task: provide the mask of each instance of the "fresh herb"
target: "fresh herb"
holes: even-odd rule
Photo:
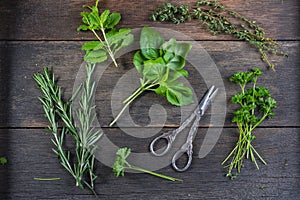
[[[0,157],[0,164],[3,165],[7,164],[8,161],[7,160],[5,157]]]
[[[274,65],[271,61],[269,57],[270,54],[286,56],[284,52],[279,50],[280,48],[278,43],[273,39],[266,37],[264,29],[257,25],[255,21],[247,19],[247,18],[234,11],[228,10],[224,5],[220,4],[216,1],[198,0],[195,8],[185,5],[176,6],[170,3],[164,3],[162,7],[158,7],[156,11],[154,11],[151,17],[153,21],[158,21],[162,22],[166,21],[170,21],[176,24],[179,24],[192,19],[199,20],[201,21],[202,25],[206,27],[206,30],[210,32],[214,35],[223,34],[229,34],[238,39],[248,42],[256,48],[257,48],[260,54],[263,61],[266,62],[269,67],[274,70]]]
[[[76,186],[83,188],[84,184],[90,188],[93,192],[94,182],[97,177],[94,173],[94,162],[95,158],[93,152],[96,148],[95,144],[101,136],[100,132],[93,129],[92,124],[95,119],[95,114],[92,114],[95,107],[92,103],[93,96],[95,88],[95,82],[91,79],[96,65],[87,64],[86,67],[86,78],[84,84],[78,88],[69,101],[65,102],[63,101],[61,89],[55,82],[54,74],[51,75],[48,68],[44,68],[44,74],[36,73],[33,77],[43,94],[39,99],[43,106],[46,117],[50,123],[48,130],[53,134],[54,138],[51,139],[56,148],[51,150],[57,155],[61,162],[61,164],[72,176],[76,182]],[[67,133],[71,133],[76,143],[75,154],[76,156],[76,160],[72,160],[70,151],[65,151],[63,145],[65,136]],[[75,124],[72,115],[72,101],[80,91],[81,95],[79,103],[79,109],[77,110],[78,124]],[[58,126],[58,119],[60,118],[66,126],[61,129]]]
[[[41,181],[54,181],[62,179],[60,178],[34,178],[34,180]]]
[[[130,164],[126,161],[127,158],[130,154],[132,149],[124,147],[126,148],[121,148],[117,151],[116,156],[117,154],[116,159],[113,166],[113,170],[114,174],[118,177],[120,176],[124,176],[125,171],[126,169],[130,169],[146,173],[168,180],[173,181],[181,181],[183,180],[179,179],[164,175],[147,170],[139,167],[134,166]]]
[[[115,27],[119,22],[121,18],[120,13],[110,13],[110,10],[106,10],[99,14],[98,6],[99,0],[97,0],[95,6],[89,6],[85,5],[84,8],[88,8],[91,12],[81,12],[82,20],[83,24],[76,29],[79,31],[85,31],[90,30],[96,37],[99,41],[93,41],[87,42],[82,46],[82,50],[86,51],[84,58],[85,61],[92,63],[98,63],[107,60],[108,55],[110,56],[116,67],[118,66],[115,59],[115,55],[120,49],[129,45],[132,43],[134,38],[131,33],[130,35],[131,29],[127,28],[116,29]],[[97,31],[101,31],[102,39],[97,32]]]
[[[115,123],[128,106],[132,102],[145,91],[153,91],[160,95],[165,96],[172,105],[181,106],[187,105],[193,102],[192,91],[180,81],[177,81],[178,78],[183,76],[187,77],[188,73],[184,68],[185,64],[185,60],[192,46],[187,43],[179,43],[173,38],[166,42],[163,37],[156,31],[148,27],[144,27],[141,32],[140,41],[140,50],[135,53],[133,60],[134,65],[137,71],[141,74],[143,78],[140,78],[140,82],[141,86],[129,97],[124,102],[123,100],[124,107],[110,125],[111,126]]]
[[[238,104],[240,107],[240,109],[233,112],[234,116],[232,121],[236,123],[239,129],[239,138],[237,143],[235,147],[222,163],[223,166],[231,157],[230,164],[226,166],[228,170],[227,176],[232,178],[236,177],[232,172],[233,169],[237,169],[237,173],[240,173],[244,158],[248,159],[250,157],[252,162],[254,162],[258,170],[259,167],[255,157],[257,156],[262,163],[266,165],[266,162],[259,154],[255,149],[251,143],[251,142],[257,138],[252,133],[256,127],[260,125],[263,121],[269,117],[271,118],[275,115],[273,109],[276,108],[276,101],[272,98],[270,93],[268,89],[262,86],[257,86],[257,82],[258,78],[263,73],[257,67],[250,72],[239,72],[230,77],[230,81],[235,83],[239,85],[242,92],[233,96],[231,100],[233,104]],[[252,82],[252,87],[247,89],[246,86]]]

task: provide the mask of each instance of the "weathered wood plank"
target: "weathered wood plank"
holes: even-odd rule
[[[80,51],[81,42],[1,42],[0,45],[0,71],[0,77],[2,89],[0,92],[0,127],[43,127],[47,125],[46,121],[43,116],[43,111],[39,103],[35,97],[41,94],[36,88],[31,75],[41,70],[43,66],[47,66],[51,67],[59,79],[58,83],[64,88],[65,96],[69,97],[73,87],[75,78],[82,62],[82,58],[83,52]],[[300,106],[298,103],[299,94],[300,90],[299,73],[300,60],[299,55],[299,42],[282,42],[283,49],[290,55],[287,59],[282,59],[277,57],[273,60],[276,64],[276,73],[266,69],[255,49],[242,42],[205,42],[199,42],[209,54],[216,64],[224,82],[227,96],[227,116],[225,122],[225,126],[232,126],[231,119],[234,107],[229,103],[229,99],[234,93],[238,92],[238,88],[228,81],[228,77],[232,75],[236,71],[248,69],[254,67],[261,67],[266,73],[259,82],[263,85],[267,86],[278,102],[275,118],[263,124],[263,126],[299,126],[299,118]],[[132,63],[132,54],[127,54],[118,59],[121,67],[117,68],[111,65],[104,72],[98,84],[96,96],[97,113],[101,126],[107,126],[112,120],[111,99],[113,91],[117,83],[124,74],[129,75],[125,80],[124,85],[133,88],[126,88],[132,90],[136,87],[134,74],[127,74],[133,68]],[[147,93],[130,106],[131,116],[136,123],[142,125],[146,125],[150,123],[148,116],[149,107],[153,104],[159,104],[165,108],[168,116],[166,125],[173,126],[177,126],[180,122],[181,118],[180,109],[170,105],[165,99],[152,93]],[[196,69],[198,66],[192,66],[188,63],[187,68],[190,72],[189,82],[200,99],[207,87],[205,81],[206,77],[202,77]],[[211,112],[208,110],[207,117],[201,122],[201,126],[207,126],[211,125],[210,120]],[[161,126],[164,124],[156,123],[155,126]],[[201,70],[204,72],[210,68]],[[206,61],[201,64],[206,65]]]
[[[30,0],[20,1],[2,0],[0,3],[0,25],[2,29],[0,33],[0,39],[5,40],[70,40],[93,39],[92,35],[77,33],[76,28],[80,25],[81,19],[80,14],[83,4],[93,5],[95,0],[87,0],[83,1],[75,0],[56,1],[46,0]],[[282,40],[286,39],[293,40],[300,38],[299,32],[300,2],[293,0],[267,0],[263,1],[251,0],[245,2],[241,0],[236,1],[232,0],[222,0],[221,3],[251,19],[256,20],[256,22],[266,29],[267,35]],[[101,9],[110,9],[115,12],[119,12],[124,16],[119,26],[135,28],[147,25],[152,26],[166,27],[179,31],[188,35],[196,40],[217,40],[221,39],[232,40],[232,38],[227,36],[220,36],[214,37],[201,28],[198,22],[187,23],[180,26],[176,26],[169,24],[154,23],[150,21],[151,13],[165,0],[146,1],[122,0],[120,1],[114,0],[100,2]],[[196,0],[183,1],[186,5],[194,5]],[[178,3],[178,1],[168,1],[171,2]]]
[[[260,164],[261,170],[256,170],[254,164],[246,162],[241,174],[236,180],[232,181],[223,176],[227,172],[220,164],[237,140],[237,129],[225,128],[217,144],[206,158],[199,159],[197,153],[202,143],[205,129],[200,129],[194,143],[194,159],[191,167],[187,172],[177,173],[169,166],[159,170],[159,172],[185,179],[183,183],[175,183],[166,181],[144,174],[127,173],[125,177],[115,178],[110,168],[98,162],[97,173],[99,177],[96,183],[96,190],[101,199],[115,199],[119,198],[134,199],[201,199],[299,199],[299,194],[300,182],[299,159],[295,159],[299,156],[299,128],[271,128],[257,129],[256,134],[258,139],[253,142],[257,149],[268,163],[267,167]],[[7,156],[9,163],[5,166],[0,166],[1,181],[0,190],[0,199],[90,199],[94,198],[88,190],[83,191],[75,187],[73,179],[62,169],[56,157],[51,151],[52,145],[50,141],[51,134],[45,130],[39,129],[16,130],[12,129],[1,129],[0,134],[0,143],[10,145],[0,147],[1,155]],[[119,146],[129,146],[137,153],[148,152],[148,145],[152,138],[140,139],[130,137],[118,129],[104,129],[106,135],[109,136],[110,140]],[[33,177],[61,177],[60,181],[34,181]]]

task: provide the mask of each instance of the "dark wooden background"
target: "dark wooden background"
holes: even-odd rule
[[[202,29],[198,21],[179,25],[154,23],[149,20],[150,13],[164,1],[102,0],[100,7],[122,13],[121,27],[139,28],[146,25],[170,28],[192,37],[208,51],[221,72],[227,95],[227,115],[220,139],[209,155],[202,159],[198,158],[197,153],[203,140],[203,134],[198,134],[195,140],[195,154],[191,168],[186,173],[177,173],[169,166],[159,170],[159,172],[184,179],[183,183],[168,182],[148,175],[127,173],[125,177],[115,178],[111,169],[98,162],[97,171],[96,191],[101,199],[278,199],[300,199],[300,164],[299,153],[300,107],[299,103],[300,81],[299,32],[300,2],[296,0],[226,0],[218,1],[254,20],[265,29],[268,36],[277,39],[289,56],[288,58],[273,57],[272,61],[276,64],[276,72],[267,69],[255,49],[244,42],[237,41],[229,36],[212,36]],[[84,40],[93,40],[93,35],[77,32],[76,28],[81,22],[80,12],[83,4],[93,4],[93,0],[1,0],[0,6],[0,155],[8,158],[8,164],[0,167],[0,199],[91,199],[96,198],[87,190],[80,190],[74,186],[74,181],[61,166],[51,150],[53,146],[50,141],[51,134],[45,130],[47,123],[43,115],[43,111],[36,97],[41,94],[36,88],[31,76],[46,66],[50,66],[59,79],[58,83],[63,87],[65,96],[70,96],[76,74],[82,61],[83,53],[80,48]],[[230,96],[239,89],[227,81],[229,76],[235,72],[256,67],[262,68],[265,73],[260,82],[268,87],[278,103],[274,119],[264,122],[256,131],[257,139],[253,143],[268,163],[266,167],[260,163],[260,171],[252,163],[246,162],[242,172],[236,180],[229,180],[225,177],[226,171],[220,164],[233,147],[237,138],[237,128],[231,121],[233,107],[229,101]],[[105,72],[106,77],[98,88],[96,95],[97,113],[105,133],[112,141],[121,146],[128,146],[137,151],[146,152],[151,138],[143,140],[129,137],[116,127],[108,128],[107,124],[113,119],[110,107],[111,92],[118,79],[132,67],[130,54],[120,60],[121,66],[118,70],[111,65]],[[148,113],[150,102],[161,103],[169,112],[165,130],[178,126],[180,119],[178,112],[163,99],[151,93],[147,93],[131,107],[132,119],[143,125],[149,123],[142,112]],[[195,89],[199,83],[199,96],[206,90],[203,81],[196,79],[189,80]],[[36,181],[33,177],[61,177],[60,181]],[[209,117],[206,117],[200,125],[199,133],[209,128]],[[180,1],[192,5],[196,0]],[[164,124],[157,124],[161,128]]]

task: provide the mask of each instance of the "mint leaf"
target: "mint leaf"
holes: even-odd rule
[[[101,23],[103,27],[105,23],[108,18],[109,14],[110,14],[110,10],[105,10],[100,16],[100,25]]]
[[[95,50],[102,49],[104,45],[102,45],[104,44],[98,41],[89,41],[91,42],[86,42],[84,45],[83,43],[82,50]]]
[[[108,29],[112,29],[113,28],[118,24],[121,19],[121,17],[120,13],[113,13],[109,15],[106,20],[104,24],[104,27]]]
[[[95,64],[93,63],[99,63],[104,61],[107,60],[107,54],[105,50],[100,49],[98,50],[87,51],[86,55],[84,56],[84,60],[87,62]]]

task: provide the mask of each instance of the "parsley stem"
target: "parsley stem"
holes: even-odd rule
[[[173,181],[178,181],[182,182],[184,180],[168,176],[161,174],[151,171],[138,167],[131,165],[130,164],[129,168],[134,170],[147,173],[152,175],[155,176],[168,180]]]

